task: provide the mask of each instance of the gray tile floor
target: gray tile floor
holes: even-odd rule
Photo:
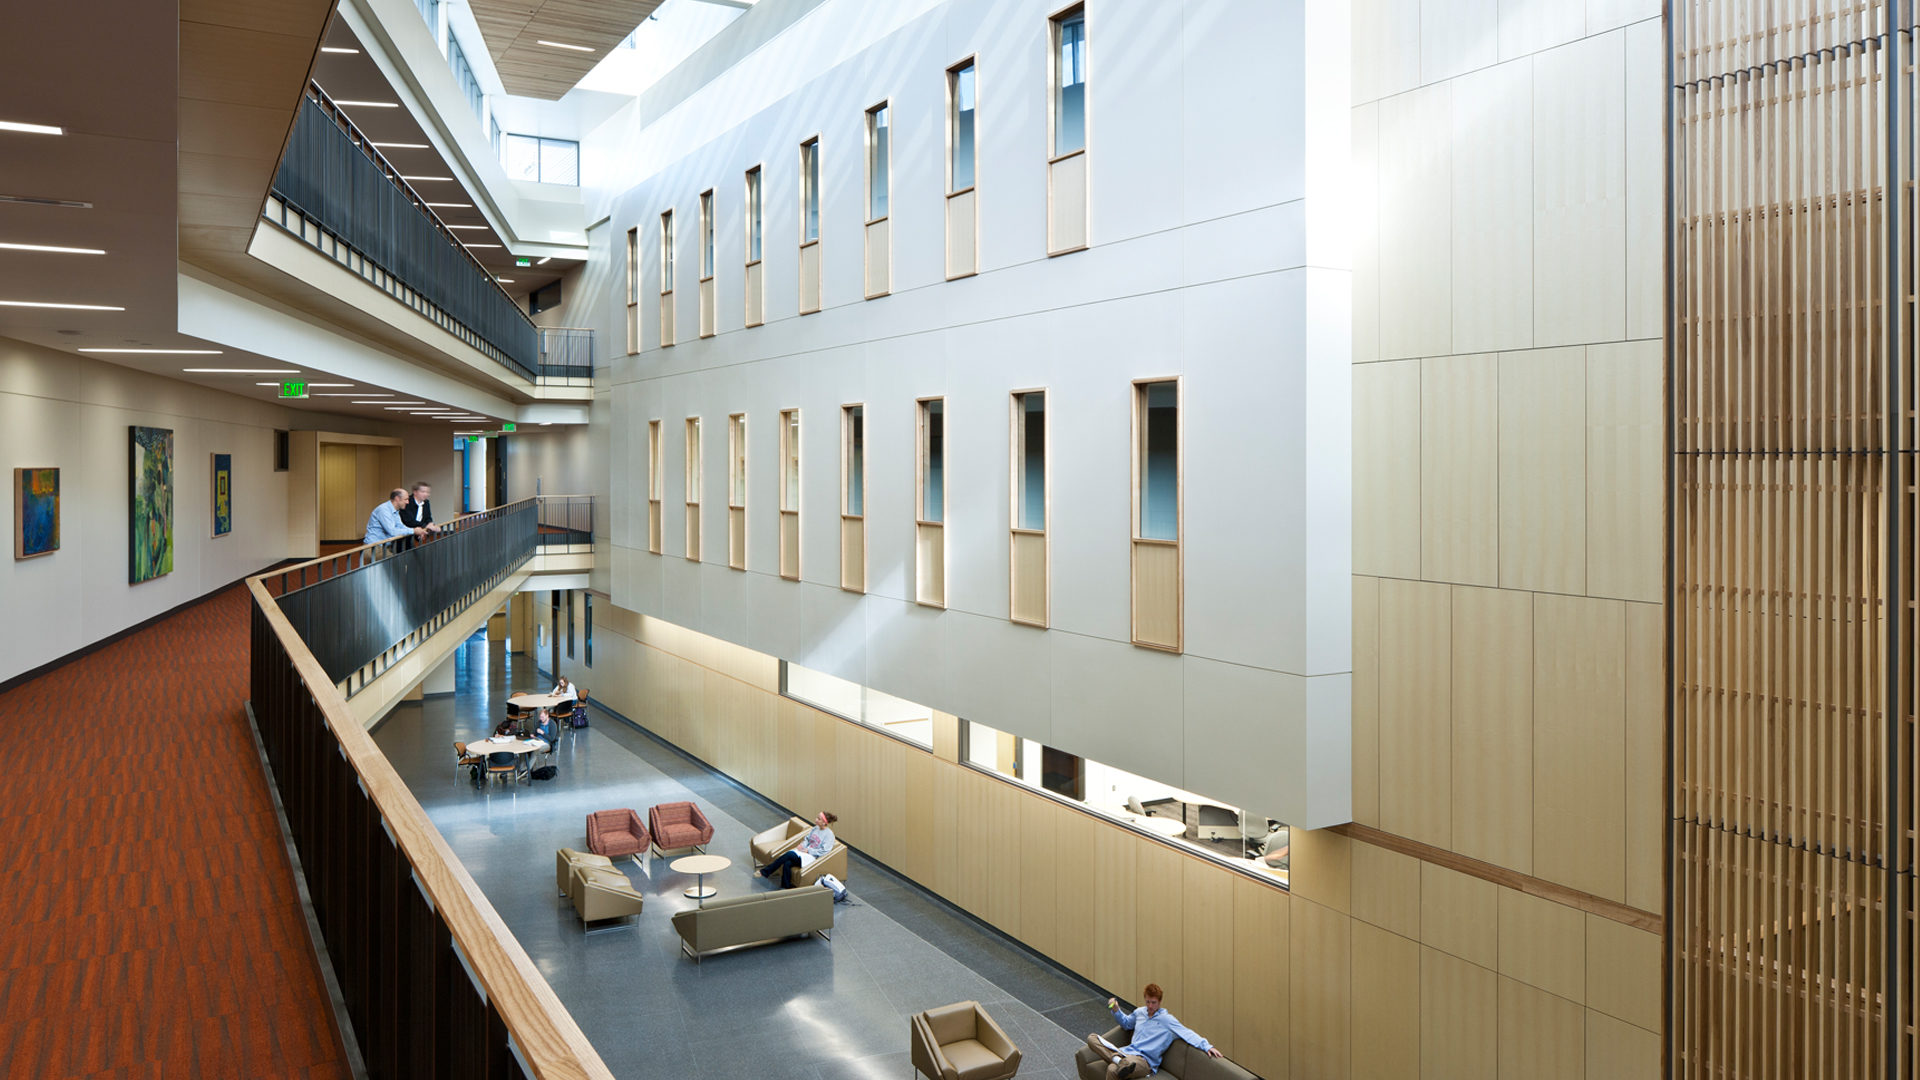
[[[621,1078],[770,1076],[814,1080],[909,1076],[907,1017],[930,1006],[968,999],[981,1001],[1023,1051],[1021,1077],[1072,1078],[1072,1056],[1085,1032],[1111,1027],[1102,992],[857,853],[848,874],[854,904],[837,906],[832,942],[812,937],[707,958],[699,965],[682,955],[669,916],[696,902],[681,895],[694,881],[654,859],[649,869],[620,864],[648,902],[634,930],[586,934],[553,885],[553,852],[563,846],[585,849],[584,818],[591,810],[693,799],[716,827],[710,851],[736,860],[730,869],[707,879],[725,896],[774,887],[753,875],[746,859],[748,837],[786,818],[783,811],[655,738],[596,708],[590,728],[570,733],[560,743],[555,781],[478,790],[454,773],[450,743],[485,736],[509,689],[544,689],[551,684],[530,660],[477,637],[462,648],[456,695],[400,706],[377,731],[376,740],[614,1073]]]

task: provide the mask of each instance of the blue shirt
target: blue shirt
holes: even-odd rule
[[[1127,1015],[1115,1009],[1112,1014],[1122,1027],[1132,1032],[1130,1045],[1122,1049],[1145,1058],[1153,1072],[1159,1071],[1163,1054],[1170,1046],[1176,1036],[1202,1051],[1213,1049],[1208,1041],[1183,1025],[1168,1011],[1163,1008],[1151,1015],[1143,1005]]]
[[[403,536],[409,536],[413,533],[401,520],[399,512],[390,500],[382,503],[374,509],[369,519],[363,543],[368,544],[377,543]]]

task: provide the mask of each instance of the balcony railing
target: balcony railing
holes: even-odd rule
[[[267,202],[266,216],[523,378],[534,381],[542,361],[538,330],[523,311],[400,174],[318,87],[310,83]]]
[[[539,373],[542,383],[566,385],[592,385],[594,361],[594,331],[589,328],[563,327],[541,327],[539,331],[540,339],[540,360]]]
[[[612,1074],[356,716],[312,647],[363,633],[353,614],[336,614],[337,622],[309,619],[304,635],[288,617],[288,602],[304,593],[398,588],[412,598],[394,607],[365,609],[391,634],[411,613],[427,585],[484,596],[482,585],[504,562],[533,549],[537,511],[531,500],[509,506],[404,552],[362,549],[247,582],[253,601],[250,704],[357,1043],[371,1076],[611,1079]],[[275,587],[302,581],[313,583],[275,599]],[[425,572],[428,559],[447,571]]]
[[[591,552],[593,548],[594,514],[594,496],[538,496],[538,546],[541,553]]]

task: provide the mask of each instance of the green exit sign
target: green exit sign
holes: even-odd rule
[[[513,432],[517,430],[517,425],[513,422],[503,422],[502,429],[505,432]]]
[[[532,260],[529,258],[516,258],[515,263],[516,267],[528,267],[532,266]]]
[[[303,381],[281,381],[279,389],[278,397],[284,399],[304,399],[308,397],[308,384]]]

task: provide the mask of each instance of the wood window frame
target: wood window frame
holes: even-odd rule
[[[765,180],[764,163],[757,163],[743,172],[743,325],[748,328],[764,324],[764,274],[765,234],[764,230]],[[757,258],[754,249],[757,234],[760,251]]]
[[[728,415],[728,466],[727,487],[729,568],[743,571],[746,569],[746,505],[748,490],[748,440],[747,413],[737,412]]]
[[[972,258],[969,265],[958,272],[954,271],[951,249],[947,258],[946,280],[956,280],[977,275],[979,263],[980,237],[979,193],[980,145],[978,134],[979,114],[979,84],[978,53],[969,55],[947,67],[944,78],[945,94],[944,153],[944,206],[947,217],[947,247],[952,248],[952,217],[959,199],[972,209]],[[961,188],[954,187],[954,155],[958,122],[958,74],[970,66],[974,72],[976,103],[975,107],[974,170],[973,182]]]
[[[780,520],[779,572],[782,579],[800,581],[800,549],[799,518],[801,506],[800,435],[801,409],[796,407],[781,410],[779,414],[779,461],[777,506]]]
[[[1064,20],[1077,13],[1088,23],[1087,40],[1091,40],[1088,4],[1080,0],[1048,14],[1047,44],[1048,52],[1044,108],[1046,118],[1047,200],[1047,216],[1049,233],[1056,209],[1053,176],[1057,166],[1078,157],[1089,157],[1092,140],[1092,115],[1090,95],[1083,95],[1082,112],[1083,141],[1079,149],[1056,155],[1057,136],[1056,97],[1061,91],[1060,50],[1060,31]],[[1054,257],[1088,249],[1090,245],[1090,220],[1091,200],[1090,193],[1083,199],[1082,243],[1054,249],[1049,236],[1047,256]]]
[[[866,476],[869,463],[865,460],[866,434],[865,402],[849,402],[841,404],[840,459],[840,490],[839,509],[841,549],[841,589],[861,594],[866,592],[868,545],[866,541],[866,513],[867,507]],[[861,455],[861,504],[859,513],[851,512],[852,467],[855,450],[853,431],[854,412],[860,410],[862,437],[859,451]],[[860,537],[859,578],[857,586],[849,584],[847,538],[851,531]]]
[[[699,256],[697,289],[698,315],[697,336],[702,339],[714,337],[717,332],[717,249],[716,190],[709,187],[697,196],[697,213]]]
[[[1052,397],[1047,386],[1019,388],[1009,392],[1009,580],[1009,620],[1018,624],[1046,628],[1050,625],[1051,603],[1051,496]],[[1046,419],[1047,437],[1041,451],[1043,496],[1042,526],[1037,530],[1021,526],[1021,480],[1024,462],[1024,398],[1032,394],[1042,394]],[[1017,572],[1021,545],[1034,541],[1022,541],[1022,537],[1037,537],[1042,548],[1043,614],[1040,619],[1020,618],[1017,600]]]
[[[862,215],[863,221],[863,299],[874,300],[891,294],[892,269],[891,214],[893,203],[893,129],[890,98],[885,98],[867,108],[863,116],[863,169],[864,175]],[[887,201],[886,212],[876,217],[872,215],[875,186],[876,138],[876,114],[884,111],[887,115],[888,136],[884,156]],[[875,288],[874,257],[872,247],[878,243],[882,248],[880,263],[884,280]]]
[[[664,489],[663,426],[661,419],[651,419],[648,423],[648,552],[655,555],[662,554],[662,524]]]
[[[702,541],[700,513],[703,472],[701,465],[702,436],[700,416],[686,417],[684,428],[684,444],[685,456],[683,464],[685,519],[684,526],[685,556],[689,561],[702,562],[701,545]]]
[[[1130,398],[1130,563],[1129,598],[1131,637],[1135,646],[1177,653],[1184,652],[1184,477],[1186,421],[1184,415],[1184,380],[1182,375],[1134,378]],[[1171,383],[1175,390],[1176,416],[1175,467],[1175,540],[1142,537],[1140,528],[1145,440],[1145,389],[1150,386]],[[1175,613],[1173,639],[1171,643],[1143,640],[1139,631],[1140,614],[1138,602],[1140,549],[1144,546],[1171,548],[1176,565],[1174,577]]]
[[[674,346],[677,337],[674,315],[675,277],[675,214],[671,207],[660,213],[661,256],[660,261],[661,283],[660,293],[660,344],[662,348]]]
[[[931,395],[915,398],[915,455],[914,508],[915,534],[915,603],[924,606],[945,609],[947,594],[947,521],[949,482],[946,428],[949,418],[945,411],[946,395]],[[925,517],[927,482],[931,457],[931,405],[939,404],[942,421],[940,517],[937,522]],[[937,569],[924,565],[934,561],[923,556],[923,547],[936,543],[940,554]]]
[[[820,171],[821,134],[817,132],[799,143],[799,178],[797,189],[799,200],[798,226],[797,230],[799,258],[803,265],[811,248],[816,264],[814,296],[807,297],[804,271],[796,273],[799,315],[815,314],[824,309],[824,276],[823,257],[820,248],[823,231],[819,222],[823,202],[817,178]],[[808,237],[809,206],[816,226],[814,236]]]
[[[627,230],[626,293],[626,350],[628,355],[636,355],[640,350],[639,319],[640,269],[640,228],[636,226]]]

